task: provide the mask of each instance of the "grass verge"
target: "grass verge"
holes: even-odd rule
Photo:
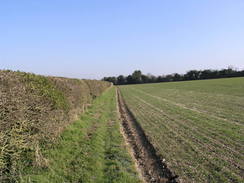
[[[133,166],[133,163],[126,149],[121,135],[119,129],[119,123],[117,115],[115,89],[111,88],[101,96],[94,100],[93,104],[86,113],[82,115],[80,119],[68,127],[62,134],[59,139],[59,142],[50,149],[44,150],[44,155],[48,160],[48,167],[44,169],[39,168],[25,169],[25,175],[22,175],[21,182],[39,182],[43,183],[78,182],[92,183],[97,182],[115,183],[124,182],[128,183],[133,182],[133,183],[140,182]]]

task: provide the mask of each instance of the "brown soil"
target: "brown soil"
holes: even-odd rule
[[[119,91],[117,89],[117,96],[120,116],[124,133],[125,133],[125,139],[130,146],[130,147],[138,168],[139,168],[145,182],[152,183],[177,183],[178,181],[176,180],[178,176],[174,175],[167,167],[167,166],[159,156],[158,156],[156,151],[152,144],[149,141],[143,130],[140,125],[135,118],[126,105]]]

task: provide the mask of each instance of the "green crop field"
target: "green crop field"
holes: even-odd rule
[[[121,93],[128,107],[144,130],[150,141],[160,155],[164,158],[170,169],[176,173],[183,182],[242,182],[244,177],[244,86],[244,78],[222,79],[179,82],[120,86]]]

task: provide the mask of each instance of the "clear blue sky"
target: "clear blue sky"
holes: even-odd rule
[[[145,73],[151,73],[156,75],[167,74],[176,72],[183,73],[188,70],[209,68],[216,69],[224,68],[231,65],[244,70],[244,0],[117,0],[8,0],[0,2],[0,69],[7,69],[27,71],[47,75],[53,75],[83,78],[99,78],[112,75],[129,74],[136,69],[140,69]]]

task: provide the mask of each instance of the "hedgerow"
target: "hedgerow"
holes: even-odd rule
[[[67,125],[71,123],[81,112],[85,111],[86,107],[90,104],[93,98],[101,94],[111,84],[107,82],[72,79],[57,77],[48,77],[37,75],[31,73],[15,72],[8,70],[0,71],[0,182],[17,182],[21,176],[21,172],[27,167],[35,166],[42,167],[48,166],[48,161],[42,154],[42,148],[44,147],[51,146],[55,140]]]

